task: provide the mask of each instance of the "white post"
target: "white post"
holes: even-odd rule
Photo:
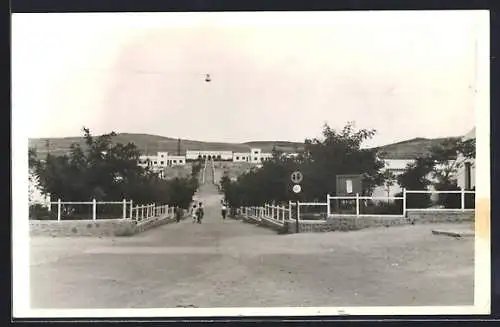
[[[93,198],[93,211],[92,216],[93,220],[96,220],[96,200],[97,199]]]
[[[130,204],[130,215],[129,215],[132,220],[133,216],[133,202],[131,199]]]
[[[57,218],[59,222],[61,219],[61,201],[62,200],[58,199],[58,207]]]
[[[360,210],[358,209],[360,209],[359,206],[359,193],[356,193],[356,217],[360,216],[359,215]]]
[[[283,210],[282,213],[282,220],[285,221],[285,206],[283,206],[282,209]]]
[[[122,218],[125,219],[126,219],[126,201],[127,200],[123,199],[122,215]]]
[[[297,218],[296,220],[297,222],[300,221],[300,202],[297,201]]]
[[[327,216],[328,218],[331,214],[330,199],[330,194],[327,194]]]
[[[144,214],[144,206],[143,204],[140,208],[141,213],[140,220],[143,220]]]
[[[407,195],[406,188],[403,188],[403,206],[402,204],[403,210],[403,217],[406,217],[406,213],[407,199]]]
[[[463,188],[461,190],[461,210],[464,211],[465,211],[465,192]]]
[[[289,201],[289,206],[288,204],[289,210],[289,220],[293,219],[292,218],[292,201]]]
[[[50,194],[47,196],[48,202],[49,205],[48,206],[48,211],[51,212],[51,203],[52,205]]]

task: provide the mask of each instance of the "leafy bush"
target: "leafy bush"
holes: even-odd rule
[[[398,199],[390,202],[380,201],[376,202],[368,201],[367,205],[361,208],[360,211],[362,214],[385,215],[392,214],[396,215],[397,214],[401,215],[403,212],[402,204],[402,200]]]
[[[29,206],[29,219],[32,220],[57,220],[57,213],[52,212],[48,210],[49,209],[45,207],[40,204],[33,204]]]
[[[460,209],[461,207],[461,193],[441,193],[438,195],[438,199],[437,203],[445,208]],[[462,189],[455,184],[436,184],[436,191],[459,191]]]
[[[475,193],[465,193],[465,208],[467,209],[471,209],[475,208]],[[475,191],[475,188],[474,189]]]

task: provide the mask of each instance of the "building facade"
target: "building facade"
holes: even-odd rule
[[[258,148],[253,148],[248,152],[219,151],[205,150],[187,150],[185,155],[181,156],[175,155],[169,155],[168,152],[158,152],[157,155],[142,155],[140,156],[138,165],[144,168],[148,168],[153,171],[157,172],[168,167],[179,166],[186,165],[187,162],[207,159],[212,160],[219,161],[246,162],[255,164],[259,164],[272,158],[272,153],[267,153],[263,152]]]
[[[202,159],[210,159],[227,161],[231,161],[233,157],[233,152],[231,151],[220,151],[200,150],[187,150],[186,153],[186,160],[191,161]]]

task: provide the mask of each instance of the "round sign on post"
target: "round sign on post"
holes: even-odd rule
[[[292,189],[294,193],[300,193],[301,191],[301,186],[297,184],[295,185],[294,185]]]
[[[291,181],[294,183],[298,184],[303,180],[303,176],[301,172],[300,171],[296,171],[291,174]]]

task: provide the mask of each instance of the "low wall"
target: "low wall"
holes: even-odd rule
[[[407,217],[375,216],[363,216],[357,217],[347,216],[331,217],[322,221],[301,221],[299,224],[299,232],[318,232],[341,231],[351,231],[374,227],[387,227],[401,225],[416,224],[439,223],[458,223],[474,221],[475,211],[407,211]],[[239,216],[246,222],[257,224],[275,230],[280,233],[296,233],[296,221],[291,220],[285,222],[283,227],[267,218],[260,221],[251,217]]]
[[[144,222],[139,222],[129,219],[109,219],[87,220],[70,220],[66,221],[42,220],[30,220],[30,236],[51,236],[55,237],[76,236],[131,236],[162,225],[176,221],[173,216],[164,216],[162,217],[156,217]],[[182,219],[185,219],[185,214]]]
[[[407,219],[400,217],[394,217],[374,216],[372,217],[331,217],[323,221],[301,221],[299,224],[299,232],[318,232],[341,231],[350,231],[363,229],[373,227],[389,227],[391,226],[407,224]],[[287,228],[288,233],[296,233],[296,221],[288,221]]]
[[[175,217],[176,216],[173,215],[169,216],[159,217],[155,217],[147,221],[141,222],[138,223],[135,229],[134,235],[135,234],[140,233],[153,228],[163,225],[175,222]],[[183,220],[187,218],[186,212],[184,212],[183,217],[180,219]]]
[[[270,219],[263,218],[259,220],[259,219],[254,218],[245,216],[244,215],[240,215],[240,216],[234,218],[243,220],[245,222],[249,223],[268,228],[274,230],[279,233],[287,233],[287,229],[286,224],[280,224]]]
[[[407,210],[407,216],[410,224],[415,224],[438,223],[455,223],[470,222],[474,221],[475,217],[475,211],[463,211],[459,210],[455,211],[417,211]]]
[[[98,220],[72,220],[64,221],[42,220],[30,220],[30,235],[33,236],[107,236],[128,235],[132,235],[135,233],[136,221],[128,219],[100,219]]]

